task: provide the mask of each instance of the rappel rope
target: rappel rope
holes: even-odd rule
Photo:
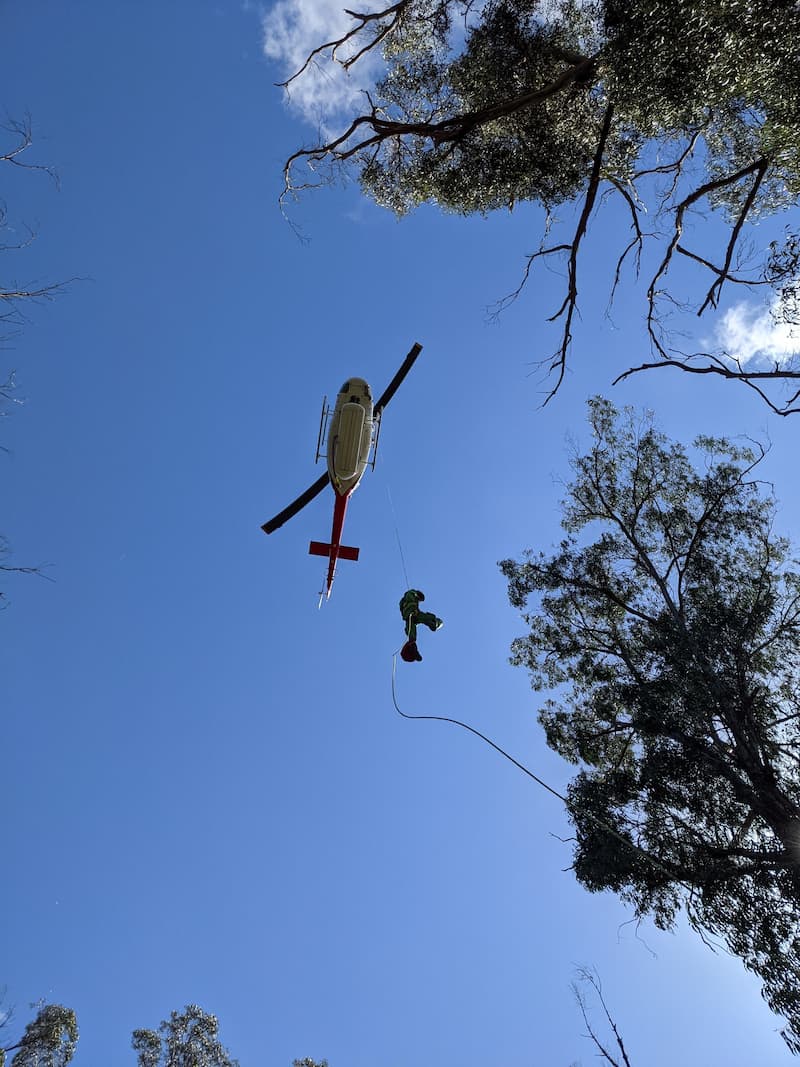
[[[395,709],[404,718],[411,719],[448,722],[461,727],[472,733],[489,745],[556,798],[566,804],[566,798],[538,777],[526,767],[498,745],[475,728],[458,720],[443,716],[429,715],[413,715],[402,711],[397,703],[396,694],[396,662],[398,653],[393,653],[392,681],[392,697]]]
[[[394,652],[392,659],[392,677],[391,681],[392,699],[395,709],[399,715],[406,719],[438,721],[454,724],[472,733],[496,751],[549,793],[561,801],[566,807],[568,803],[567,798],[545,782],[525,766],[485,735],[475,728],[459,720],[445,716],[433,715],[417,715],[403,712],[398,704],[396,694],[396,667],[398,652]],[[693,888],[677,877],[675,873],[662,861],[632,841],[625,837],[599,817],[587,812],[587,817],[615,839],[642,856],[672,880],[688,889]]]
[[[567,798],[536,775],[528,768],[476,728],[454,718],[436,715],[417,715],[404,712],[398,705],[396,691],[396,671],[398,651],[393,653],[391,685],[393,705],[398,714],[405,719],[427,721],[439,721],[456,725],[473,734],[492,748],[564,805],[568,806]],[[591,813],[586,813],[588,818],[613,838],[642,856],[669,878],[689,889],[693,888],[678,878],[666,864],[634,842],[625,837],[603,820]],[[399,530],[399,526],[389,486],[387,485],[387,493],[393,517],[396,538],[407,590],[410,586]]]
[[[387,493],[393,517],[395,533],[405,580],[405,589],[411,588],[410,582],[408,577],[404,555],[400,537],[398,521],[389,486],[387,485]]]

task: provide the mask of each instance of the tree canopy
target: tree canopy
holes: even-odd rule
[[[777,295],[776,316],[797,323],[798,236],[789,231],[749,263],[742,247],[747,224],[794,204],[800,189],[800,10],[792,0],[496,0],[475,6],[470,0],[399,0],[379,11],[350,14],[354,25],[337,39],[321,43],[285,86],[325,56],[349,70],[381,51],[384,71],[365,97],[366,108],[343,123],[345,129],[293,154],[285,166],[287,192],[323,182],[332,168],[354,170],[368,196],[401,215],[425,201],[457,213],[487,212],[531,200],[551,211],[566,201],[581,200],[577,225],[559,241],[548,223],[541,247],[530,256],[517,296],[539,258],[561,258],[566,264],[566,295],[552,317],[561,321],[560,342],[548,363],[557,389],[566,366],[578,301],[578,257],[592,214],[606,191],[617,199],[630,221],[630,238],[621,243],[612,292],[629,258],[638,270],[645,245],[653,245],[652,271],[648,266],[646,317],[653,358],[625,373],[666,365],[744,381],[781,414],[800,410],[800,360],[765,366],[742,363],[733,352],[681,352],[665,330],[664,306],[676,297],[664,291],[669,267],[677,258],[706,274],[692,309],[701,313],[718,305],[724,285],[765,285]],[[688,214],[704,206],[721,210],[729,220],[729,235],[716,257],[688,246],[683,233]]]
[[[132,1033],[132,1046],[137,1055],[138,1067],[238,1067],[238,1062],[230,1057],[229,1053],[221,1043],[218,1036],[218,1018],[196,1005],[187,1005],[182,1012],[173,1011],[167,1020],[162,1021],[158,1030],[138,1029]]]
[[[173,1011],[167,1020],[162,1021],[158,1030],[138,1029],[133,1032],[132,1043],[139,1067],[239,1067],[219,1040],[217,1018],[196,1005],[187,1005],[182,1012]],[[15,1052],[8,1067],[67,1067],[74,1057],[78,1040],[78,1028],[75,1012],[60,1005],[40,1004],[34,1019],[26,1025],[24,1032],[18,1040],[0,1046],[0,1067],[6,1067],[8,1053]],[[293,1060],[293,1067],[327,1067],[327,1062],[306,1058]],[[13,1012],[7,1011],[0,1015],[0,1031],[8,1025]]]
[[[60,1005],[47,1004],[40,1006],[34,1019],[26,1025],[24,1033],[18,1041],[0,1048],[0,1067],[5,1067],[7,1052],[15,1052],[10,1062],[11,1067],[67,1067],[73,1057],[78,1041],[78,1029],[75,1012]]]
[[[800,1051],[800,580],[788,542],[774,532],[775,500],[756,474],[763,449],[705,436],[695,442],[696,458],[656,430],[651,417],[619,412],[607,401],[596,397],[589,405],[593,443],[587,454],[573,456],[574,479],[566,488],[562,523],[566,535],[556,551],[502,562],[512,604],[524,610],[528,633],[514,642],[512,663],[528,668],[534,690],[555,690],[538,713],[549,746],[579,768],[567,791],[567,808],[575,829],[574,873],[589,891],[612,890],[661,927],[670,929],[682,908],[695,930],[721,939],[762,981],[766,1002],[789,1021],[783,1036],[794,1052]]]

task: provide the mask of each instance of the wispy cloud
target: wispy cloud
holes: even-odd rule
[[[715,330],[715,342],[729,355],[742,364],[753,363],[788,364],[800,351],[800,327],[786,324],[776,317],[777,299],[767,308],[742,302],[727,310]]]
[[[310,53],[322,44],[340,38],[355,24],[343,9],[345,0],[278,0],[262,17],[263,47],[265,55],[279,64],[281,80],[289,77],[302,67]],[[362,90],[370,86],[381,57],[370,53],[357,63],[349,75],[339,64],[331,62],[328,55],[320,55],[289,88],[289,102],[307,121],[325,126],[352,109]],[[340,58],[347,58],[347,49],[341,49]]]

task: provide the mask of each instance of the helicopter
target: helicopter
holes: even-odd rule
[[[320,602],[330,596],[339,558],[355,561],[359,559],[359,549],[342,544],[342,534],[347,507],[350,497],[359,484],[367,466],[375,468],[382,413],[410,370],[422,349],[421,344],[415,343],[380,398],[373,404],[370,387],[364,379],[355,377],[347,379],[338,393],[332,414],[326,396],[323,401],[316,451],[315,463],[324,455],[327,461],[327,471],[295,500],[261,527],[267,535],[277,530],[309,503],[330,483],[335,495],[331,537],[329,543],[311,541],[308,554],[327,557],[329,561],[325,586],[320,595]],[[321,453],[321,445],[327,428],[325,452]]]

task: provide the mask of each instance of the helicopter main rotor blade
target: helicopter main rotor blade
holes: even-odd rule
[[[329,474],[326,472],[291,504],[267,522],[263,524],[262,528],[266,534],[270,534],[279,528],[300,511],[324,489],[329,482]],[[415,343],[404,360],[401,366],[374,406],[374,412],[376,416],[380,414],[382,410],[390,401],[410,370],[422,349],[421,344]]]
[[[292,503],[261,527],[266,534],[270,534],[279,528],[295,515],[320,493],[329,484],[329,475],[327,471]]]
[[[388,404],[410,370],[422,349],[421,344],[415,343],[402,364],[400,368],[375,404],[374,409],[375,414],[379,415],[384,407]]]

